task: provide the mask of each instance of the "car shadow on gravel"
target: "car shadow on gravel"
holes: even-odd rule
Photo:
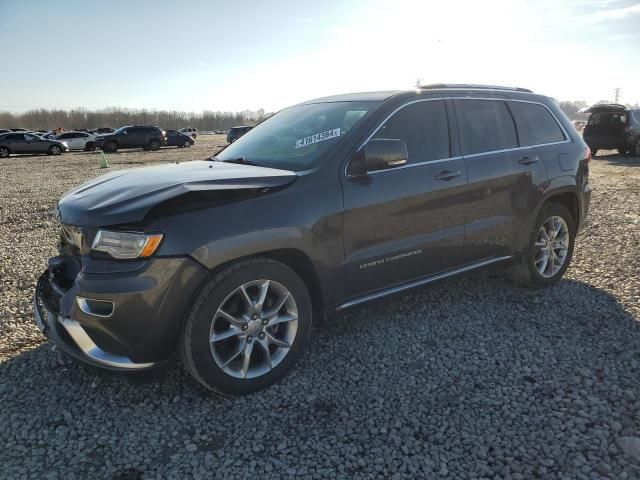
[[[605,161],[611,165],[632,167],[636,167],[640,166],[640,157],[627,156],[623,156],[618,154],[606,154],[597,156],[592,160],[597,161]]]
[[[176,367],[170,368],[164,381],[138,385],[61,362],[48,343],[0,364],[0,466],[11,477],[21,470],[38,477],[49,471],[113,478],[178,475],[197,476],[198,470],[249,476],[247,455],[256,462],[251,471],[278,477],[316,465],[343,472],[347,477],[379,475],[388,478],[404,464],[406,473],[473,478],[519,472],[523,478],[575,477],[576,472],[602,471],[599,477],[621,478],[621,471],[635,479],[639,470],[616,445],[618,437],[640,435],[640,324],[608,292],[574,280],[565,280],[553,288],[533,291],[514,287],[490,271],[445,282],[350,311],[315,326],[311,349],[294,371],[279,384],[249,397],[227,398],[211,394]]]

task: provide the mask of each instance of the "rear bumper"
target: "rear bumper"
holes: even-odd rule
[[[83,261],[82,269],[73,280],[63,278],[65,257],[53,257],[50,268],[39,278],[34,297],[35,320],[39,327],[61,350],[78,360],[97,367],[125,371],[151,369],[166,361],[174,351],[184,317],[193,294],[208,271],[190,258],[156,258],[143,262]]]

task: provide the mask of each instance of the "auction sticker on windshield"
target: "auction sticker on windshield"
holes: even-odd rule
[[[341,132],[340,128],[334,129],[303,138],[296,141],[295,149],[300,148],[316,143],[340,136]]]

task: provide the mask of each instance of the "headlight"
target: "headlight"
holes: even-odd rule
[[[119,259],[124,259],[145,258],[151,256],[157,249],[163,237],[163,234],[146,234],[100,230],[96,235],[93,241],[92,248],[93,250],[107,253],[113,257]]]
[[[66,141],[63,141],[61,142],[63,146],[68,148],[68,145]]]

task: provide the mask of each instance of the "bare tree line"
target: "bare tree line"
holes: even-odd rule
[[[202,131],[221,130],[227,130],[234,125],[254,125],[270,115],[261,109],[255,111],[247,110],[240,112],[202,111],[202,113],[171,111],[140,110],[117,108],[110,108],[94,111],[79,108],[68,110],[56,110],[40,109],[27,111],[23,113],[0,112],[0,128],[25,128],[31,130],[49,130],[62,127],[66,130],[83,128],[92,129],[103,127],[109,127],[116,128],[127,125],[156,125],[165,129],[178,129],[184,127],[193,127]],[[559,105],[570,119],[575,120],[586,119],[588,115],[579,111],[588,105],[586,101],[559,101]],[[627,106],[636,109],[640,108],[637,104]],[[609,103],[604,100],[597,103]]]
[[[92,129],[103,127],[109,127],[116,128],[127,125],[156,125],[165,129],[178,129],[184,127],[193,127],[202,131],[213,130],[226,130],[235,125],[254,125],[268,116],[263,109],[252,111],[248,110],[237,112],[203,111],[202,113],[171,111],[138,110],[117,108],[110,108],[94,111],[79,108],[68,110],[56,110],[40,109],[27,111],[23,113],[0,112],[0,128],[23,128],[31,130],[49,130],[61,127],[67,130],[83,128]]]

